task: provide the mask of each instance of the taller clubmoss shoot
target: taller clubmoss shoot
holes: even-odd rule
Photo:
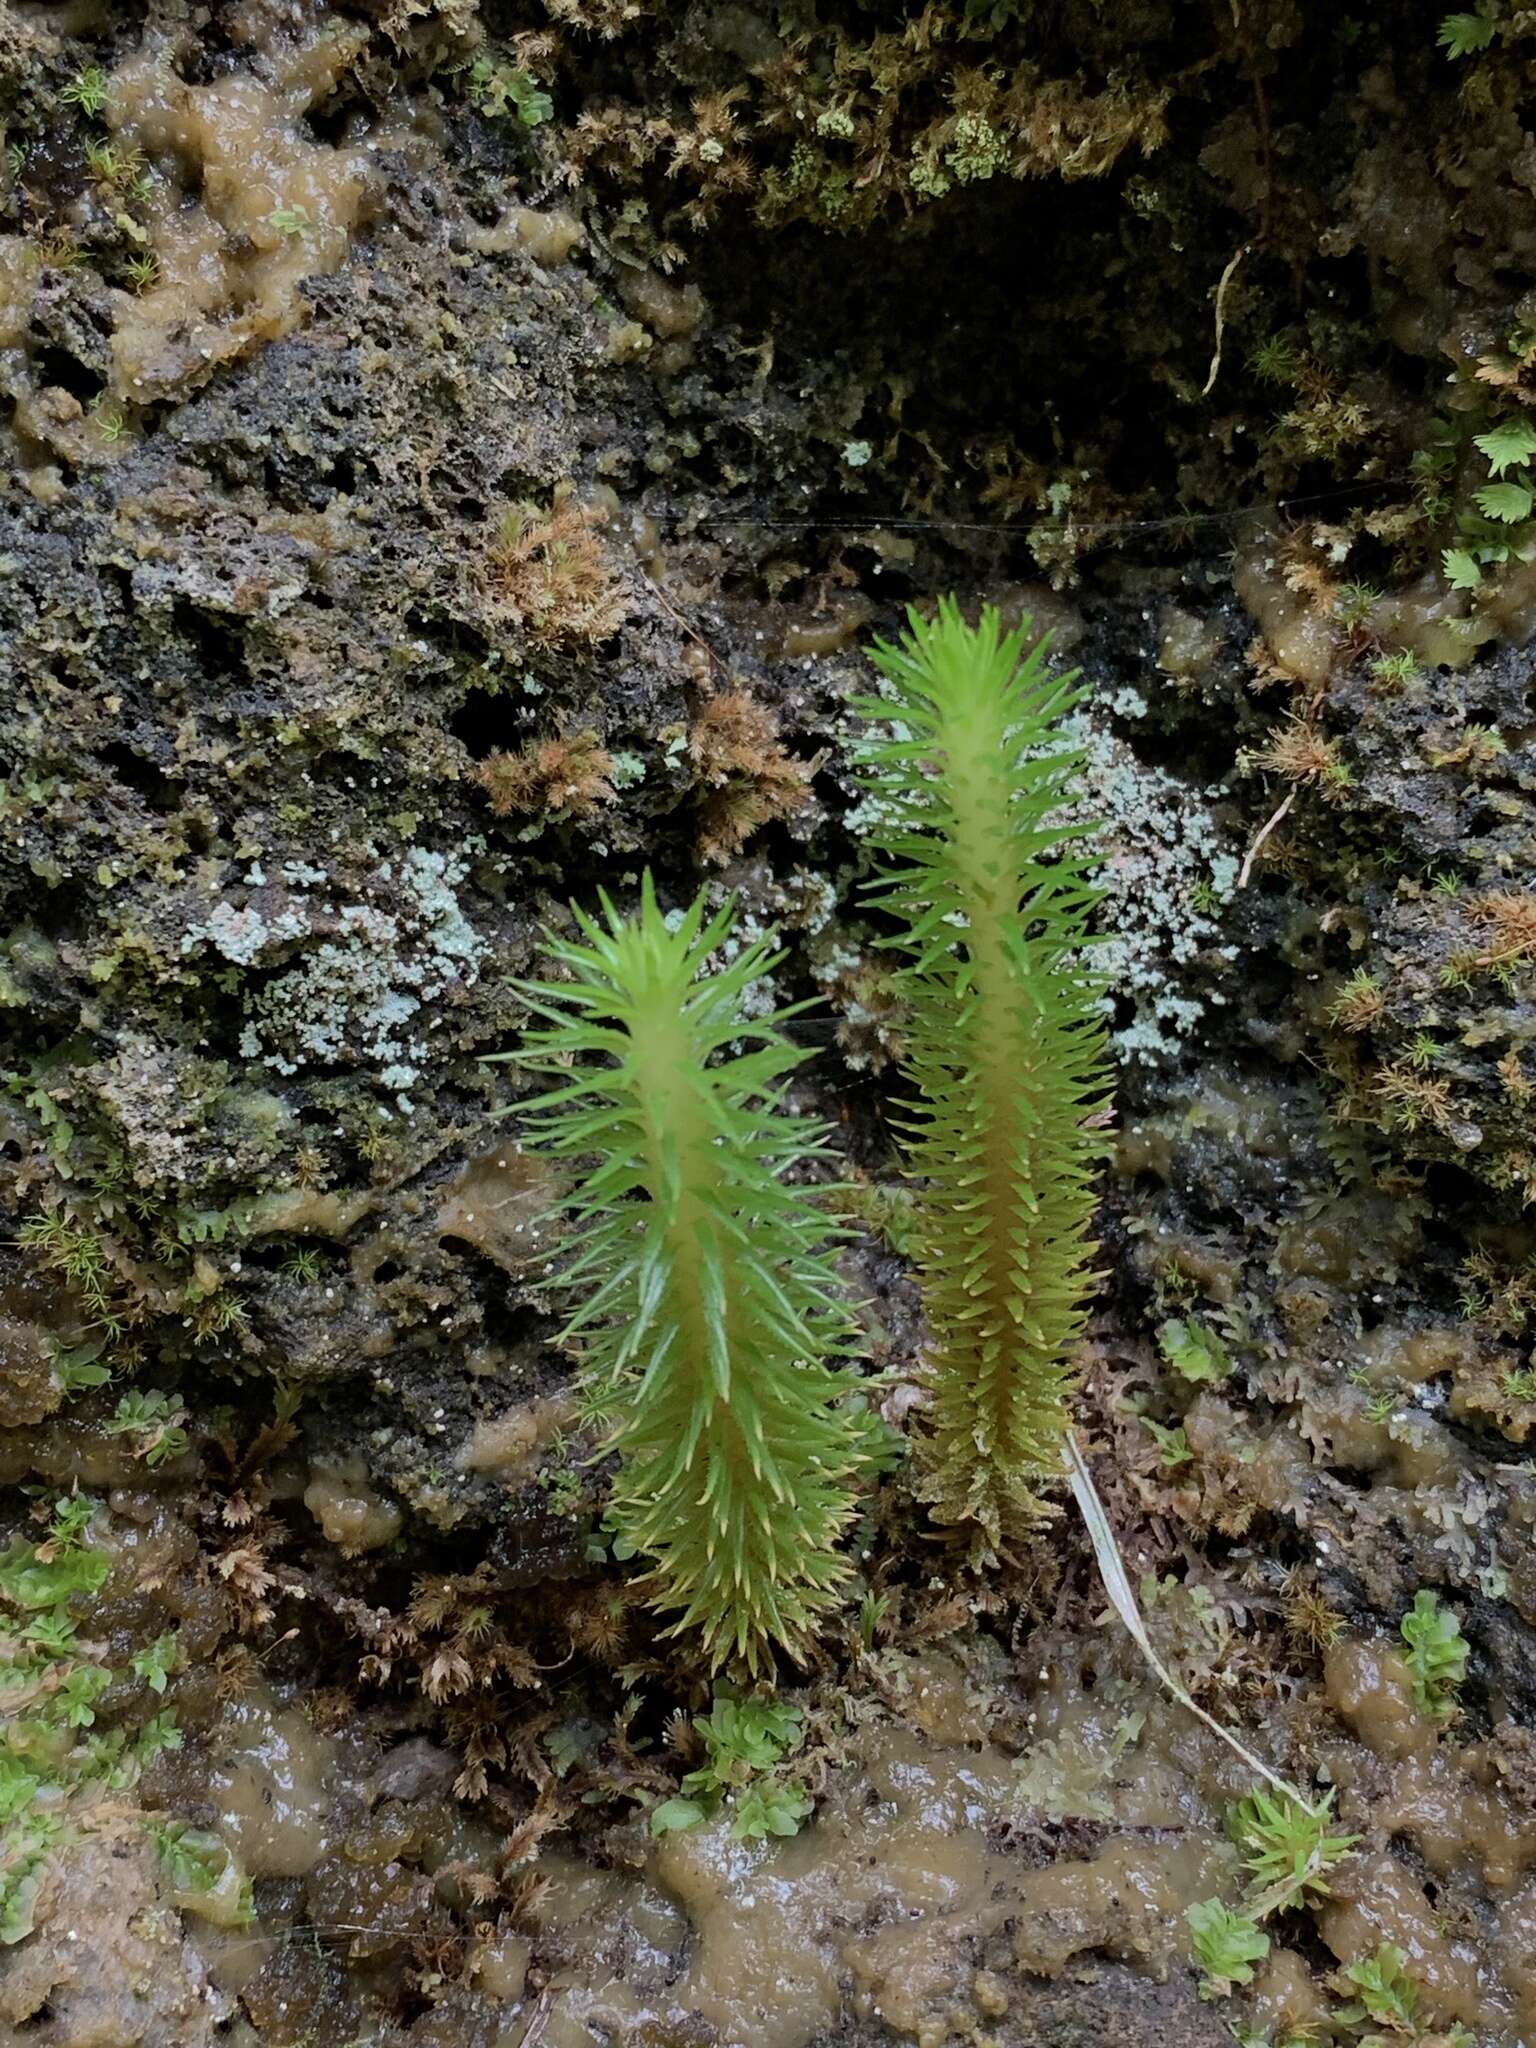
[[[857,706],[872,726],[856,747],[874,818],[870,837],[887,862],[870,895],[905,928],[893,942],[906,956],[898,979],[911,1014],[904,1074],[913,1092],[904,1126],[908,1166],[918,1191],[912,1228],[933,1340],[929,1427],[919,1447],[935,1519],[969,1527],[993,1550],[1049,1513],[1043,1490],[1060,1477],[1073,1388],[1072,1353],[1083,1327],[1090,1284],[1090,1226],[1104,1142],[1089,1120],[1105,1096],[1102,989],[1084,963],[1095,890],[1081,832],[1058,822],[1074,791],[1081,756],[1060,744],[1059,722],[1078,700],[1072,678],[1048,672],[1043,645],[1003,631],[992,608],[971,628],[948,599],[931,622],[912,612],[902,642],[873,650],[887,693]]]
[[[803,1056],[785,1042],[775,1018],[748,1018],[745,992],[775,964],[764,942],[709,970],[731,926],[729,909],[706,924],[700,901],[675,923],[662,914],[647,874],[637,915],[624,918],[604,896],[601,922],[575,911],[580,941],[551,940],[548,951],[570,978],[522,986],[541,1025],[508,1057],[555,1083],[529,1107],[532,1137],[550,1154],[580,1163],[582,1176],[570,1203],[582,1229],[564,1280],[579,1300],[566,1331],[582,1343],[588,1411],[607,1422],[622,1463],[609,1516],[623,1544],[648,1557],[652,1604],[677,1616],[671,1634],[699,1629],[712,1667],[734,1656],[755,1672],[773,1644],[798,1653],[839,1594],[849,1566],[835,1548],[850,1514],[860,1440],[844,1401],[855,1379],[837,1365],[854,1334],[832,1261],[835,1236],[824,1213],[786,1176],[824,1148],[823,1127],[782,1107],[786,1079]]]

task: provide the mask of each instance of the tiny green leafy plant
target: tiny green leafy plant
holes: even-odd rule
[[[176,1637],[167,1633],[131,1656],[130,1663],[134,1674],[141,1679],[158,1695],[165,1692],[169,1677],[177,1669],[179,1653]]]
[[[1382,1944],[1372,1955],[1355,1959],[1340,1971],[1341,1986],[1355,1993],[1355,2002],[1342,2009],[1337,2016],[1344,2025],[1368,2019],[1395,2032],[1411,2034],[1418,2031],[1419,1987],[1405,1970],[1405,1951],[1392,1944]]]
[[[801,1823],[813,1811],[813,1802],[802,1784],[792,1781],[770,1783],[750,1790],[737,1800],[730,1833],[734,1839],[761,1839],[768,1836],[788,1837],[796,1834]]]
[[[105,1434],[132,1438],[133,1454],[152,1468],[185,1454],[189,1444],[188,1434],[181,1425],[186,1420],[186,1410],[171,1396],[159,1390],[133,1390],[122,1396],[113,1415],[101,1424]]]
[[[1286,1793],[1260,1786],[1230,1810],[1228,1820],[1229,1832],[1244,1854],[1244,1864],[1251,1878],[1247,1906],[1254,1919],[1319,1900],[1328,1894],[1327,1872],[1347,1854],[1359,1837],[1332,1831],[1332,1793],[1312,1807]]]
[[[1006,634],[991,607],[972,629],[949,598],[931,622],[912,612],[900,644],[874,647],[886,694],[858,705],[868,725],[855,745],[876,849],[885,859],[869,894],[900,925],[898,990],[910,1013],[904,1074],[913,1096],[905,1127],[907,1162],[917,1188],[912,1229],[934,1343],[922,1489],[938,1521],[968,1526],[993,1549],[1050,1513],[1043,1493],[1061,1474],[1074,1380],[1072,1353],[1086,1319],[1095,1174],[1104,1146],[1090,1119],[1104,1095],[1102,989],[1084,963],[1096,893],[1078,832],[1058,817],[1075,792],[1081,756],[1063,744],[1058,724],[1078,700],[1071,676],[1055,676],[1024,630]]]
[[[215,1833],[193,1828],[189,1823],[157,1817],[147,1822],[147,1832],[166,1880],[182,1909],[224,1927],[248,1925],[254,1916],[253,1890],[228,1845]]]
[[[111,1378],[111,1368],[100,1362],[103,1346],[101,1342],[93,1341],[72,1348],[55,1350],[52,1363],[55,1376],[65,1397],[105,1385]]]
[[[798,1654],[839,1595],[850,1568],[836,1546],[850,1516],[864,1438],[845,1402],[856,1380],[843,1366],[854,1332],[832,1262],[836,1238],[824,1212],[788,1175],[823,1154],[824,1129],[783,1109],[783,1088],[800,1059],[772,1018],[750,1016],[747,993],[775,964],[766,942],[746,944],[713,973],[709,962],[731,937],[729,909],[707,921],[701,899],[678,919],[664,916],[647,874],[637,915],[624,917],[604,897],[601,921],[575,912],[580,938],[549,943],[568,980],[519,985],[541,1023],[510,1058],[555,1084],[528,1108],[533,1138],[552,1156],[584,1165],[571,1205],[582,1231],[565,1283],[582,1294],[567,1331],[582,1343],[588,1410],[608,1422],[621,1465],[609,1518],[624,1553],[647,1556],[652,1603],[678,1617],[670,1633],[699,1629],[712,1668],[734,1655],[755,1671],[772,1644]]]
[[[1466,1675],[1469,1650],[1455,1614],[1443,1606],[1435,1592],[1422,1588],[1416,1593],[1413,1605],[1400,1624],[1400,1632],[1408,1650],[1407,1661],[1417,1706],[1442,1725],[1454,1719],[1458,1710],[1457,1693]]]
[[[1166,1361],[1185,1379],[1193,1383],[1218,1383],[1228,1378],[1234,1369],[1232,1359],[1220,1335],[1194,1320],[1170,1319],[1161,1325],[1158,1334],[1159,1347]]]
[[[1370,663],[1371,673],[1376,683],[1383,692],[1393,693],[1406,687],[1419,678],[1418,661],[1412,652],[1406,649],[1396,649],[1376,655]]]
[[[480,111],[492,118],[515,119],[530,129],[549,121],[554,111],[552,99],[522,67],[495,63],[488,55],[474,59],[469,72],[469,91]]]
[[[1195,1961],[1202,1972],[1201,1997],[1206,1999],[1227,1996],[1235,1985],[1245,1985],[1253,1981],[1253,1964],[1266,1958],[1271,1943],[1250,1915],[1232,1910],[1216,1898],[1193,1904],[1186,1909],[1185,1918],[1190,1928]]]
[[[296,202],[273,209],[268,218],[268,223],[274,232],[287,239],[302,239],[313,234],[316,225],[304,203]]]
[[[92,65],[79,70],[61,89],[59,94],[60,102],[74,106],[89,117],[95,117],[103,111],[111,94],[111,83],[106,73],[99,67]]]
[[[707,1716],[695,1718],[694,1733],[704,1744],[707,1761],[684,1777],[679,1795],[653,1808],[650,1824],[654,1836],[685,1830],[711,1817],[729,1800],[733,1840],[793,1835],[813,1807],[807,1791],[798,1781],[778,1779],[754,1783],[796,1750],[804,1737],[800,1710],[763,1699],[740,1699],[721,1693]]]
[[[1492,6],[1487,4],[1474,11],[1455,12],[1442,17],[1436,42],[1451,60],[1457,60],[1479,53],[1489,48],[1498,32],[1497,18]]]
[[[1166,1469],[1175,1469],[1194,1460],[1184,1426],[1171,1427],[1160,1424],[1151,1417],[1143,1415],[1138,1419],[1152,1437],[1157,1448],[1160,1462]]]
[[[35,1547],[18,1537],[0,1557],[0,1596],[24,1610],[60,1610],[75,1594],[91,1594],[100,1589],[109,1569],[107,1560],[99,1552],[56,1544]]]

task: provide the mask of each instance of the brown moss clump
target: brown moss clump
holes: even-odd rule
[[[545,512],[526,500],[506,510],[487,556],[487,577],[493,595],[536,642],[546,645],[574,642],[594,645],[615,633],[628,613],[628,596],[610,570],[593,529],[593,514],[569,497]]]
[[[1245,767],[1274,773],[1300,786],[1316,789],[1329,803],[1346,803],[1354,785],[1353,772],[1340,755],[1336,743],[1321,732],[1310,720],[1295,714],[1282,725],[1271,729],[1264,749],[1241,757]]]
[[[1490,893],[1470,906],[1473,917],[1489,933],[1489,945],[1478,957],[1478,967],[1489,968],[1536,960],[1536,894],[1512,891]]]
[[[810,781],[819,762],[798,761],[782,748],[774,715],[744,692],[732,691],[708,700],[691,725],[687,751],[697,770],[703,794],[696,842],[701,859],[718,864],[731,859],[762,824],[800,812],[808,801]]]
[[[488,791],[493,812],[500,818],[518,814],[588,818],[616,797],[611,781],[612,759],[592,730],[570,735],[559,735],[515,749],[494,752],[472,770],[473,778]]]
[[[1381,1069],[1375,1079],[1375,1091],[1390,1121],[1397,1127],[1410,1134],[1425,1126],[1449,1133],[1454,1123],[1450,1084],[1445,1078],[1418,1072],[1408,1062],[1397,1062]]]
[[[1385,996],[1379,982],[1365,970],[1359,970],[1345,982],[1329,1006],[1328,1018],[1336,1027],[1353,1034],[1366,1032],[1379,1020],[1385,1008]]]
[[[1536,1255],[1519,1264],[1512,1264],[1490,1251],[1481,1249],[1470,1254],[1461,1267],[1462,1314],[1495,1337],[1520,1342],[1536,1319]]]
[[[909,1015],[907,1001],[894,989],[887,965],[868,947],[850,942],[834,932],[820,957],[813,960],[814,976],[839,1016],[834,1038],[853,1069],[878,1073],[905,1056]]]
[[[1281,1588],[1281,1611],[1286,1634],[1293,1646],[1305,1655],[1320,1656],[1340,1640],[1344,1632],[1344,1620],[1311,1577],[1298,1568],[1287,1572]]]

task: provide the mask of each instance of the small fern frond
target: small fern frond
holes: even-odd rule
[[[1096,890],[1081,830],[1059,823],[1075,788],[1081,756],[1062,746],[1058,723],[1078,700],[1072,679],[1048,672],[1042,641],[1027,650],[1024,632],[1003,635],[993,608],[971,629],[950,598],[930,623],[913,612],[901,644],[873,649],[888,692],[855,707],[878,726],[855,748],[872,815],[871,838],[887,863],[868,893],[905,927],[894,942],[906,956],[898,987],[910,1010],[905,1133],[908,1167],[918,1187],[915,1237],[928,1317],[934,1333],[925,1492],[939,1521],[971,1525],[993,1549],[1049,1512],[1041,1490],[1061,1477],[1073,1381],[1071,1359],[1089,1294],[1090,1227],[1103,1142],[1087,1121],[1105,1096],[1102,985],[1084,965]]]
[[[700,899],[677,923],[663,916],[647,874],[637,916],[622,917],[603,896],[601,921],[575,912],[581,938],[548,946],[568,980],[519,985],[541,1024],[509,1058],[556,1083],[526,1109],[534,1143],[583,1169],[571,1205],[581,1227],[564,1283],[581,1291],[566,1332],[581,1340],[588,1412],[610,1419],[621,1466],[610,1517],[621,1538],[651,1561],[646,1584],[653,1604],[678,1616],[669,1634],[700,1629],[712,1668],[735,1656],[755,1672],[771,1644],[799,1653],[848,1574],[835,1545],[849,1517],[861,1445],[844,1399],[856,1379],[840,1366],[855,1327],[838,1294],[832,1226],[787,1174],[825,1149],[823,1127],[782,1107],[786,1078],[804,1056],[785,1043],[776,1017],[748,1019],[746,991],[775,964],[764,942],[748,945],[711,973],[708,962],[730,935],[729,908],[707,923]]]

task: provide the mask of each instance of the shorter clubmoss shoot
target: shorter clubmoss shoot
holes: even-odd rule
[[[651,1560],[645,1587],[654,1604],[676,1616],[671,1633],[698,1630],[712,1667],[732,1657],[756,1671],[775,1645],[801,1654],[850,1573],[836,1544],[852,1514],[854,1475],[867,1460],[866,1435],[846,1404],[856,1382],[842,1364],[855,1333],[833,1266],[835,1235],[821,1207],[790,1179],[824,1154],[822,1127],[782,1109],[785,1085],[803,1057],[782,1038],[778,1016],[752,1017],[748,993],[776,964],[765,940],[745,946],[711,972],[732,937],[729,909],[707,920],[701,898],[676,918],[663,914],[647,874],[636,914],[625,917],[604,897],[601,921],[574,911],[578,937],[549,941],[565,980],[518,984],[538,1023],[510,1059],[552,1084],[526,1111],[534,1141],[581,1172],[570,1206],[582,1229],[565,1284],[581,1293],[566,1334],[582,1343],[586,1405],[621,1462],[608,1520],[624,1550]]]

